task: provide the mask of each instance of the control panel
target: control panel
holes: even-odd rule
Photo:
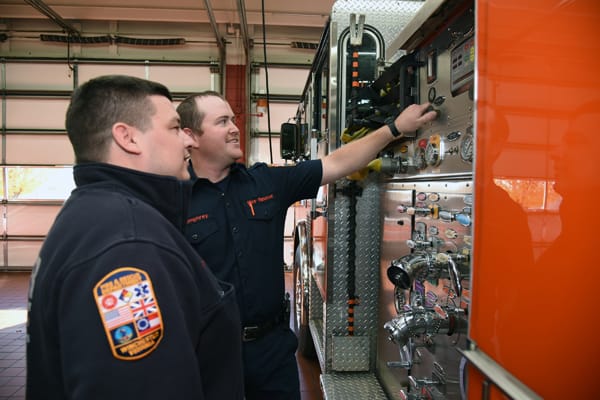
[[[397,61],[398,78],[403,108],[410,103],[428,102],[439,116],[419,130],[414,138],[398,145],[389,156],[404,168],[397,168],[387,182],[384,192],[384,238],[394,236],[396,240],[384,241],[382,254],[381,293],[380,297],[382,329],[389,342],[380,346],[379,354],[384,356],[386,365],[380,364],[380,375],[390,383],[392,375],[399,382],[388,395],[394,399],[463,399],[465,377],[461,370],[460,349],[466,348],[470,294],[473,205],[474,114],[473,109],[475,50],[472,10],[467,10],[423,45]],[[412,92],[412,97],[401,95]],[[389,351],[394,345],[396,352]]]

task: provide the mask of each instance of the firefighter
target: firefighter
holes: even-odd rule
[[[284,300],[283,251],[284,224],[288,207],[298,200],[315,197],[320,186],[337,180],[365,166],[392,140],[403,136],[402,132],[412,132],[437,116],[434,111],[427,111],[429,104],[410,106],[393,121],[362,138],[346,145],[321,160],[306,161],[290,167],[270,167],[260,162],[249,168],[235,161],[242,157],[239,131],[235,124],[235,116],[228,102],[218,93],[210,91],[189,96],[177,108],[185,131],[193,140],[190,172],[195,181],[186,232],[187,239],[204,258],[217,277],[235,286],[243,325],[242,333],[246,400],[300,399],[298,372],[295,356],[297,338],[289,326],[288,306]]]
[[[74,178],[77,186],[62,208],[43,245],[31,276],[27,336],[27,399],[114,399],[119,398],[168,399],[243,399],[243,383],[239,317],[232,285],[219,283],[182,235],[185,208],[190,192],[188,165],[190,138],[182,132],[169,90],[160,84],[128,76],[103,76],[91,80],[74,91],[66,116],[66,128],[76,156]]]

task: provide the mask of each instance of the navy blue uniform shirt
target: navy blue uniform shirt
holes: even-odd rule
[[[294,166],[270,167],[260,162],[250,168],[238,163],[232,165],[229,176],[215,185],[202,177],[195,180],[186,231],[187,238],[218,278],[234,285],[244,325],[260,324],[278,317],[282,310],[285,286],[284,277],[283,243],[285,219],[289,207],[298,200],[316,197],[322,177],[322,164],[320,160],[304,161]],[[193,179],[194,174],[190,167]]]

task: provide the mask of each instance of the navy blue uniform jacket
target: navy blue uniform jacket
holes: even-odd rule
[[[153,399],[243,399],[243,387],[239,314],[231,285],[219,283],[182,234],[189,197],[189,185],[174,178],[148,174],[105,164],[83,164],[74,167],[76,188],[63,206],[44,243],[32,275],[27,336],[27,382],[26,395],[28,399],[115,399],[120,398]]]

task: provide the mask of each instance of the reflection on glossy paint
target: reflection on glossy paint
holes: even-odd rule
[[[597,0],[551,0],[528,2],[517,0],[489,1],[477,1],[476,102],[475,216],[471,315],[469,336],[480,349],[527,386],[545,399],[584,399],[597,397],[597,372],[600,368],[600,341],[587,335],[592,320],[597,321],[596,299],[600,277],[600,269],[589,255],[595,253],[600,216],[593,205],[600,196],[600,171],[597,130],[600,125],[600,56],[600,11]],[[492,123],[490,109],[506,118],[504,129]],[[471,379],[472,398],[479,398],[482,386],[474,387],[476,379]],[[493,142],[498,137],[508,138],[501,146]],[[509,212],[510,202],[519,207],[524,217],[514,208]],[[502,203],[498,188],[508,195]],[[491,399],[504,398],[495,392]]]
[[[561,198],[554,189],[554,181],[543,180],[539,179],[521,179],[499,178],[493,178],[494,182],[498,187],[507,192],[511,199],[521,206],[525,211],[558,211]]]

